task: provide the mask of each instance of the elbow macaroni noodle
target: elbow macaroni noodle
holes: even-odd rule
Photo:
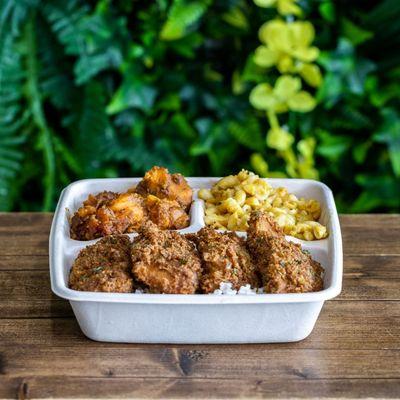
[[[205,223],[215,229],[239,231],[246,231],[248,227],[248,222],[251,212],[255,210],[265,210],[273,217],[286,234],[308,241],[318,239],[322,239],[328,236],[327,228],[318,222],[321,212],[321,208],[319,202],[313,199],[297,198],[294,194],[290,194],[285,188],[281,187],[274,189],[257,175],[244,169],[236,175],[230,175],[223,178],[210,189],[200,189],[197,196],[205,201]]]

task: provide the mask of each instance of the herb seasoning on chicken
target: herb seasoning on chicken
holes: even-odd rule
[[[141,229],[139,234],[134,240],[131,251],[132,265],[132,271],[136,280],[147,287],[149,292],[156,293],[183,294],[193,294],[197,290],[201,268],[201,263],[196,249],[193,243],[177,232],[161,230],[153,223],[147,222]]]
[[[302,250],[300,245],[287,241],[282,230],[267,213],[259,211],[253,213],[250,218],[247,243],[256,265],[262,276],[264,288],[267,293],[292,293],[313,292],[323,290],[323,281],[322,276],[324,271],[322,267],[319,263],[312,259],[308,252]]]
[[[220,233],[211,228],[203,228],[195,235],[189,235],[197,244],[203,263],[204,272],[201,281],[201,290],[205,293],[211,293],[218,289],[223,282],[231,282],[234,289],[238,289],[242,286],[249,284],[253,287],[258,287],[259,281],[256,273],[256,269],[246,248],[245,241],[234,233]]]
[[[131,273],[130,246],[130,241],[128,236],[109,236],[102,239],[92,245],[88,246],[81,250],[71,269],[69,279],[69,287],[73,290],[99,292],[120,292],[127,293],[132,292],[134,287],[133,280]]]

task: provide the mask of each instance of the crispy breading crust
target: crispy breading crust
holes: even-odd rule
[[[251,224],[251,229],[252,230],[248,231],[247,237],[255,237],[261,234],[263,234],[269,237],[284,237],[284,233],[280,226],[276,222],[273,218],[266,213],[262,211],[254,211],[250,217],[249,224]]]
[[[143,178],[135,188],[136,193],[138,193],[144,196],[150,194],[162,199],[174,200],[178,202],[181,207],[187,212],[189,210],[192,200],[193,192],[186,180],[181,174],[170,174],[167,168],[155,166],[148,171],[147,171]]]
[[[254,212],[250,218],[247,242],[248,247],[251,253],[263,280],[264,288],[267,293],[298,293],[319,291],[323,289],[323,281],[322,276],[324,271],[322,267],[318,262],[314,261],[308,253],[302,250],[300,245],[290,242],[286,240],[282,231],[275,223],[272,218],[265,213],[261,212]]]
[[[130,272],[131,268],[130,251],[130,241],[128,236],[109,236],[102,239],[92,245],[88,246],[81,250],[71,269],[69,279],[69,285],[71,289],[82,291],[105,292],[119,292],[128,293],[133,291],[134,287],[133,279]]]
[[[196,243],[203,262],[203,267],[204,271],[202,276],[200,286],[203,293],[210,293],[219,288],[220,284],[224,282],[228,282],[232,283],[233,288],[238,289],[242,286],[249,284],[253,287],[259,287],[259,280],[256,273],[256,269],[246,248],[245,241],[234,233],[220,233],[211,228],[203,228],[195,235],[191,235],[188,237]]]
[[[160,230],[153,222],[148,222],[142,226],[139,236],[135,238],[131,248],[132,268],[133,275],[137,281],[147,286],[150,292],[155,293],[184,294],[192,294],[196,292],[201,271],[201,263],[197,251],[192,243],[183,236],[176,232]]]

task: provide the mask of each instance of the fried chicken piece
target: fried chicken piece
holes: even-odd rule
[[[164,231],[159,229],[153,222],[148,222],[143,225],[138,236],[134,240],[131,250],[132,266],[132,272],[137,281],[145,284],[151,293],[186,294],[193,294],[197,290],[201,268],[201,263],[194,244],[183,236],[173,231]]]
[[[96,243],[82,249],[74,262],[70,272],[69,281],[69,287],[75,290],[97,292],[117,292],[128,293],[133,291],[134,287],[133,279],[130,272],[131,268],[130,249],[131,244],[128,236],[109,236],[100,240]]]
[[[189,216],[181,207],[178,202],[174,200],[160,199],[157,197],[152,195],[148,195],[145,200],[145,204],[147,212],[150,220],[154,223],[161,229],[181,229],[186,228],[189,224]]]
[[[249,223],[247,242],[248,247],[256,265],[262,277],[264,288],[267,293],[298,293],[319,291],[323,289],[323,281],[322,277],[324,270],[320,264],[312,259],[308,252],[302,250],[301,245],[286,241],[283,232],[273,220],[270,216],[263,212],[257,211],[252,214]]]
[[[251,223],[251,229],[248,229],[248,236],[256,237],[260,235],[264,235],[268,237],[277,237],[284,238],[284,233],[282,229],[273,218],[266,213],[261,211],[256,211],[251,214],[249,225],[249,227]]]
[[[155,166],[153,168],[146,172],[143,179],[139,183],[134,190],[135,192],[145,196],[149,194],[153,195],[161,199],[176,200],[185,211],[189,210],[192,200],[193,192],[186,180],[181,174],[170,174],[167,168]]]
[[[256,271],[256,269],[246,248],[245,241],[233,232],[225,233],[220,233],[211,228],[206,227],[202,229],[195,235],[191,234],[189,238],[195,241],[203,262],[204,271],[202,276],[200,286],[203,293],[210,293],[219,288],[221,283],[226,282],[232,283],[232,287],[237,290],[242,286],[249,284],[253,287],[259,287],[259,280]]]
[[[87,199],[74,215],[71,220],[70,229],[70,234],[72,239],[81,240],[90,240],[108,235],[117,234],[129,233],[138,229],[147,218],[147,214],[142,197],[135,193],[126,193],[120,194],[106,191],[93,195],[89,195]]]

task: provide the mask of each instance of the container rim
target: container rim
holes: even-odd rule
[[[63,271],[56,265],[61,265],[63,240],[59,237],[60,233],[58,228],[65,217],[63,211],[66,207],[66,201],[73,186],[86,182],[100,183],[106,181],[130,182],[142,178],[102,178],[100,179],[86,179],[73,182],[62,191],[54,216],[50,232],[49,249],[49,258],[51,285],[52,291],[58,296],[67,300],[77,302],[126,303],[131,304],[173,304],[188,305],[197,304],[201,305],[220,304],[262,304],[320,302],[333,298],[340,294],[342,286],[343,262],[342,240],[339,220],[332,192],[326,184],[318,181],[307,179],[293,179],[267,178],[268,182],[274,183],[289,181],[299,183],[309,183],[321,187],[324,193],[331,223],[332,245],[332,277],[331,284],[320,292],[302,293],[274,294],[240,295],[241,294],[232,295],[200,294],[189,295],[177,294],[145,294],[123,293],[87,292],[72,290],[63,283]],[[185,179],[195,179],[199,182],[222,179],[218,177],[188,177]]]

